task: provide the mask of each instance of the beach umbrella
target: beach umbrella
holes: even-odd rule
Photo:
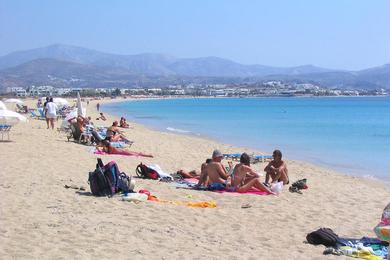
[[[0,102],[0,110],[7,110],[6,106],[5,105],[1,100]]]
[[[8,110],[0,110],[0,124],[7,125],[14,125],[18,123],[19,122],[26,122],[27,120],[28,119],[24,116],[16,112]]]
[[[7,99],[3,102],[8,103],[23,104],[23,101],[19,99],[13,98],[9,98],[11,99]]]
[[[85,117],[86,113],[84,112],[85,110],[83,109],[81,100],[79,92],[77,92],[77,112],[78,116],[80,116]]]
[[[78,109],[76,108],[74,109],[67,114],[64,120],[65,121],[67,121],[74,118],[77,118],[78,114]],[[85,116],[86,113],[86,109],[84,108],[82,108],[82,112]]]
[[[68,106],[69,104],[67,100],[63,98],[53,98],[53,102],[59,106]]]

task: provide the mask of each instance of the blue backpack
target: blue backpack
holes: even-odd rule
[[[96,166],[96,170],[89,173],[89,182],[92,194],[96,196],[111,196],[119,192],[131,192],[130,188],[131,182],[131,177],[127,176],[124,172],[121,173],[117,164],[114,160],[104,165],[101,159],[99,157],[97,160],[98,162]]]

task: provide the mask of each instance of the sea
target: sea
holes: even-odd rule
[[[270,97],[248,98],[191,98],[135,100],[102,105],[102,110],[117,116],[125,116],[130,122],[134,121],[160,131],[166,131],[209,138],[232,145],[250,148],[254,151],[263,151],[267,154],[272,154],[273,149],[280,149],[286,159],[306,161],[347,174],[379,179],[384,181],[388,184],[390,180],[390,97]]]

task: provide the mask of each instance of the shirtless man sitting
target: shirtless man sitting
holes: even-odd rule
[[[199,179],[198,186],[204,185],[214,190],[222,190],[226,188],[226,184],[228,177],[228,175],[226,171],[221,162],[223,158],[223,154],[218,150],[214,150],[212,156],[212,161],[205,166],[202,171]]]
[[[282,154],[280,150],[275,150],[273,153],[273,160],[266,166],[264,170],[266,174],[265,184],[268,185],[270,177],[271,177],[272,182],[274,183],[282,181],[284,185],[289,184],[288,170],[286,164],[282,159]]]
[[[251,169],[250,164],[250,158],[248,154],[243,153],[240,158],[240,163],[236,165],[233,171],[231,183],[231,190],[242,193],[247,192],[250,188],[255,188],[261,191],[265,191],[271,194],[276,194],[267,187],[261,183],[260,179],[258,174]]]

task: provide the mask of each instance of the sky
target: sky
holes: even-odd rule
[[[225,58],[244,64],[256,64],[285,67],[311,64],[322,67],[336,69],[357,70],[382,65],[390,62],[390,0],[270,0],[266,1],[254,0],[85,0],[0,0],[0,56],[16,51],[42,47],[53,44],[68,44],[118,54],[162,53],[181,58],[188,58],[214,56]]]

